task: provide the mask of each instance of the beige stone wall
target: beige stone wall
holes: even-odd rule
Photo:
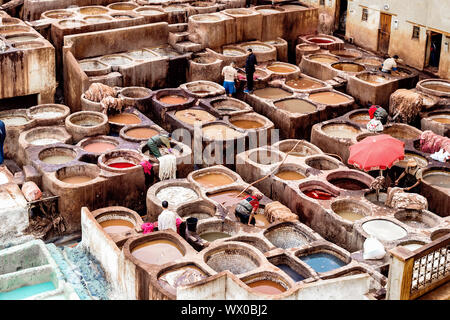
[[[326,34],[332,34],[335,30],[335,26],[336,22],[335,20],[336,8],[336,4],[337,0],[325,0],[325,5],[320,5],[320,0],[303,0],[299,2],[318,8],[319,21],[318,32]]]

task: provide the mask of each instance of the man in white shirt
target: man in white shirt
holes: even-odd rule
[[[394,71],[397,71],[397,62],[399,58],[398,55],[395,55],[391,58],[389,58],[384,61],[382,67],[381,71],[385,73],[387,73],[391,74],[393,70]]]
[[[176,223],[177,214],[172,211],[167,209],[168,207],[168,202],[163,200],[162,205],[164,209],[160,215],[159,213],[158,220],[158,231],[162,231],[164,230],[171,229],[176,232],[177,232],[177,228]]]
[[[235,64],[233,61],[229,66],[225,66],[222,70],[222,76],[224,76],[224,81],[223,86],[225,89],[227,94],[231,97],[236,91],[234,82],[237,77],[238,74],[236,69],[235,68]]]

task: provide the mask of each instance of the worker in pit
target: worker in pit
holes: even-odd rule
[[[392,71],[397,71],[398,65],[397,67],[398,60],[399,62],[399,57],[398,55],[394,55],[394,56],[389,58],[384,61],[382,67],[381,66],[381,71],[385,73],[392,74]]]
[[[236,91],[235,84],[235,79],[237,78],[238,74],[237,70],[235,68],[235,63],[233,60],[229,66],[225,66],[222,70],[222,76],[224,76],[224,80],[223,85],[226,91],[226,94],[231,97]]]
[[[419,193],[419,191],[417,187],[420,183],[422,179],[422,168],[418,166],[416,160],[412,159],[411,158],[408,162],[406,167],[404,171],[395,182],[395,186],[397,186],[402,178],[406,176],[405,180],[403,184],[404,185],[410,187],[406,187],[402,190],[406,191],[410,191],[414,193]]]
[[[369,109],[369,113],[370,119],[376,118],[376,119],[380,120],[383,125],[387,125],[386,124],[388,120],[388,113],[385,109],[378,105],[372,105]]]
[[[172,138],[170,133],[168,134],[162,134],[156,135],[152,137],[147,141],[147,145],[149,149],[149,152],[157,158],[161,157],[162,156],[159,150],[159,147],[164,146],[168,148],[169,153],[172,153],[171,145],[170,143]]]
[[[259,207],[259,202],[263,196],[260,192],[255,190],[252,194],[246,197],[240,202],[238,204],[235,210],[235,216],[243,223],[250,225],[250,224],[255,225],[256,222],[254,216]]]
[[[4,159],[4,142],[6,138],[6,128],[4,122],[0,120],[0,165],[3,163]]]
[[[243,91],[246,93],[253,93],[253,83],[254,79],[253,77],[255,72],[255,68],[258,63],[256,57],[251,48],[248,48],[247,51],[249,54],[246,60],[245,67],[246,76],[247,84],[247,88]]]
[[[163,200],[162,205],[162,206],[164,210],[159,214],[158,219],[158,231],[162,231],[165,230],[170,229],[176,232],[177,232],[177,214],[174,212],[168,209],[168,202]]]

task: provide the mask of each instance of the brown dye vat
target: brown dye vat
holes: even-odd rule
[[[100,224],[104,231],[109,234],[113,234],[126,232],[132,230],[135,226],[129,221],[121,219],[111,219],[101,222]]]
[[[131,129],[127,131],[126,130],[126,135],[133,138],[140,139],[148,139],[160,133],[157,130],[149,128],[134,128],[136,129]]]
[[[331,92],[321,92],[317,93],[314,93],[309,95],[309,99],[315,102],[321,103],[324,104],[336,104],[345,103],[350,101],[350,99],[343,95],[337,93]]]
[[[195,109],[189,108],[191,109],[187,109],[175,112],[175,117],[179,120],[190,125],[194,125],[196,122],[207,123],[215,120],[216,119],[213,115],[206,111],[202,110]]]
[[[215,201],[223,205],[224,207],[229,208],[239,203],[247,195],[244,191],[239,197],[237,197],[241,192],[242,191],[234,190],[230,190],[228,191],[224,191],[213,194],[208,196],[210,199]]]
[[[70,184],[79,184],[87,182],[94,179],[88,176],[78,175],[80,176],[76,176],[68,177],[60,180],[63,182]]]
[[[110,9],[122,11],[128,10],[132,10],[136,8],[138,6],[135,4],[131,4],[119,3],[117,4],[113,4],[109,6]]]
[[[432,118],[432,120],[440,123],[446,124],[450,124],[450,118]]]
[[[292,99],[289,99],[281,101],[275,103],[275,106],[286,111],[293,113],[307,114],[316,111],[316,106],[309,102],[299,99],[294,99],[296,98]]]
[[[207,276],[202,270],[197,267],[192,265],[188,265],[177,269],[168,271],[163,273],[158,279],[158,283],[166,290],[170,292],[171,294],[176,295],[176,288],[180,286],[184,286],[198,281],[207,277]]]
[[[36,35],[20,35],[16,36],[11,36],[6,39],[13,42],[23,42],[27,41],[34,40],[39,36]]]
[[[361,214],[350,210],[342,210],[335,213],[339,215],[339,216],[346,220],[353,222],[361,219],[365,216]]]
[[[237,131],[227,126],[220,124],[216,125],[213,125],[205,127],[202,128],[202,132],[205,137],[208,138],[212,140],[227,140],[232,139],[239,138],[243,136],[243,133]]]
[[[351,126],[343,124],[333,124],[329,125],[326,125],[322,127],[322,131],[323,131],[328,135],[338,138],[350,139],[357,136],[357,135],[361,133],[360,130]]]
[[[302,78],[298,79],[290,80],[285,83],[286,85],[295,89],[303,90],[320,88],[325,87],[321,83],[311,80],[305,78]]]
[[[235,126],[244,129],[256,129],[264,126],[263,125],[263,124],[259,122],[250,120],[234,120],[229,122]]]
[[[378,75],[367,75],[369,76],[359,77],[358,78],[366,82],[374,84],[380,84],[385,83],[389,81],[390,80],[386,78]]]
[[[84,8],[80,8],[79,12],[84,15],[97,15],[102,14],[107,12],[109,11],[105,8],[97,8],[95,7],[91,8],[88,7]]]
[[[443,188],[450,188],[450,175],[449,173],[445,171],[433,170],[434,171],[430,171],[423,175],[423,180],[432,185]]]
[[[56,11],[51,13],[47,13],[45,14],[48,18],[57,19],[64,19],[69,18],[73,16],[73,13],[61,11]]]
[[[84,150],[90,152],[96,153],[100,153],[105,152],[109,150],[115,149],[116,147],[115,145],[111,143],[101,142],[94,142],[83,147]]]
[[[310,60],[317,62],[324,63],[333,63],[338,61],[338,59],[333,57],[320,56],[316,56],[314,57],[310,57]]]
[[[366,126],[369,121],[370,121],[370,117],[369,114],[358,114],[353,116],[352,117],[351,115],[350,120],[358,123],[359,124]]]
[[[186,103],[188,100],[186,97],[178,95],[166,95],[168,96],[164,96],[158,99],[160,102],[171,105],[180,104]]]
[[[254,216],[255,222],[255,226],[261,228],[267,228],[270,224],[270,223],[264,215],[265,214],[255,214]]]
[[[268,280],[259,280],[254,282],[247,284],[248,286],[259,293],[265,294],[268,295],[273,295],[282,293],[286,291],[286,289],[278,283],[274,281]]]
[[[360,59],[356,60],[356,62],[367,65],[372,66],[381,66],[382,64],[382,62],[376,59],[372,59],[368,58],[366,59]]]
[[[137,116],[133,114],[127,113],[121,113],[119,114],[108,116],[109,123],[110,122],[122,124],[128,125],[129,124],[139,124],[141,123],[141,119]]]
[[[194,178],[194,180],[203,186],[203,187],[208,188],[216,187],[230,184],[234,182],[234,180],[230,177],[224,174],[216,173],[207,173]]]
[[[439,91],[443,92],[450,93],[450,85],[431,84],[424,84],[423,87],[432,90]]]
[[[261,98],[268,99],[273,99],[271,100],[289,97],[292,95],[291,93],[279,88],[278,88],[266,87],[268,88],[259,89],[254,91],[255,95]]]
[[[219,239],[222,239],[232,237],[229,234],[221,232],[205,232],[207,233],[203,233],[199,236],[203,239],[209,242],[212,242]]]
[[[428,165],[428,161],[423,157],[422,156],[410,153],[405,153],[404,158],[404,160],[401,160],[395,164],[403,168],[406,168],[407,164],[410,159],[414,159],[420,167],[425,167]]]
[[[356,190],[361,190],[366,189],[369,187],[367,185],[360,181],[354,179],[346,178],[340,178],[336,179],[333,179],[329,181],[332,184],[342,189],[355,191]]]
[[[357,64],[349,63],[339,63],[332,66],[333,68],[341,71],[350,72],[360,72],[366,69],[362,66]]]
[[[279,65],[270,65],[272,66],[268,66],[267,69],[273,72],[280,73],[288,73],[296,71],[294,70],[296,69],[287,66]]]
[[[276,174],[276,176],[283,180],[301,180],[306,178],[306,176],[298,172],[294,171],[281,171]]]
[[[139,260],[145,263],[150,264],[154,264],[161,265],[183,257],[183,253],[176,245],[176,244],[169,240],[159,239],[161,240],[153,240],[139,245],[132,250],[132,255]]]

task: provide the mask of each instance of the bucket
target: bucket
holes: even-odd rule
[[[196,232],[196,230],[198,219],[193,217],[191,217],[186,220],[188,230],[194,232]]]

